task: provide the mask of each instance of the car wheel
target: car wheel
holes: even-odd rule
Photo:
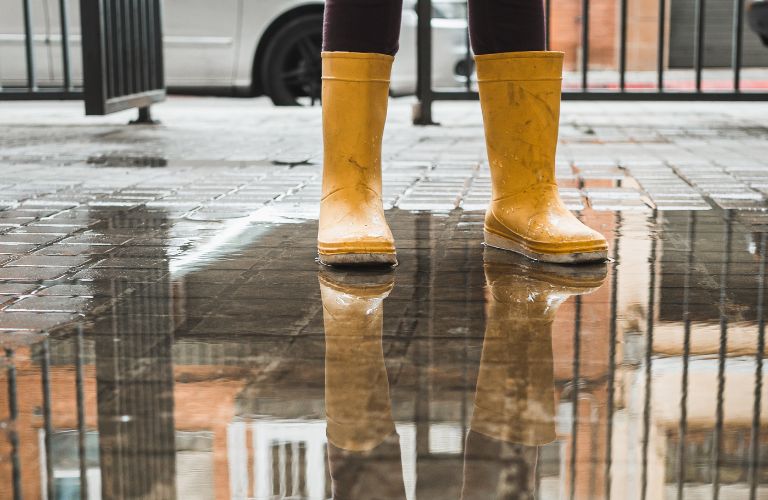
[[[266,48],[260,69],[263,87],[266,95],[270,97],[275,105],[291,106],[304,105],[314,105],[320,103],[322,65],[321,60],[322,32],[322,14],[311,14],[294,19],[282,27],[271,37]]]

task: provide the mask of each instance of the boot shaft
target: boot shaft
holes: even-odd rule
[[[322,93],[324,156],[323,197],[340,189],[360,187],[365,191],[370,190],[381,196],[381,145],[387,110],[390,75],[394,58],[388,55],[344,52],[323,52],[323,71]],[[366,192],[361,192],[361,196],[366,196]]]
[[[560,111],[563,53],[543,51],[493,54],[475,56],[481,104],[484,121],[488,155],[493,183],[493,200],[503,198],[522,191],[527,187],[544,183],[555,184],[554,170]]]

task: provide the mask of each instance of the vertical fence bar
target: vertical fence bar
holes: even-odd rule
[[[545,0],[545,49],[549,51],[551,48],[551,0]]]
[[[743,0],[734,0],[733,25],[732,52],[733,78],[733,87],[735,92],[739,92],[741,87],[742,48],[743,31],[744,4]]]
[[[582,0],[581,5],[582,10],[581,43],[582,47],[581,82],[582,90],[586,91],[588,87],[589,49],[589,32],[590,4],[590,0]]]
[[[679,439],[677,452],[678,456],[677,471],[677,500],[684,500],[685,469],[687,430],[688,389],[691,333],[690,304],[691,275],[693,270],[695,249],[695,234],[696,214],[693,210],[689,215],[688,234],[688,254],[683,286],[683,308],[682,317],[684,325],[683,366],[681,386]]]
[[[716,411],[712,464],[714,469],[713,488],[712,500],[718,500],[720,493],[720,469],[722,445],[722,439],[724,420],[724,407],[725,373],[728,343],[728,280],[730,269],[730,265],[732,233],[732,221],[730,213],[726,213],[725,255],[721,269],[720,294],[719,300],[720,318],[720,334],[718,356],[718,378]]]
[[[657,87],[660,92],[664,90],[664,69],[665,61],[666,39],[666,0],[659,0],[658,23],[658,32],[657,61]]]
[[[651,243],[651,248],[649,276],[649,287],[646,326],[645,375],[645,391],[643,415],[642,460],[641,483],[641,500],[647,499],[648,479],[648,453],[650,433],[652,367],[654,332],[655,300],[657,248],[658,241],[655,237]],[[654,210],[653,221],[656,226],[658,214]]]
[[[469,33],[469,28],[465,32],[465,57],[464,61],[466,70],[465,71],[465,91],[471,91],[472,83],[471,77],[472,73],[473,64],[473,60],[471,48],[471,43]],[[468,23],[468,16],[467,21]]]
[[[627,40],[627,27],[628,5],[628,0],[621,0],[620,5],[620,29],[619,52],[619,87],[622,92],[626,91]]]
[[[750,455],[748,475],[749,489],[749,499],[753,500],[757,499],[757,490],[759,482],[760,464],[760,436],[763,375],[763,360],[765,353],[765,291],[766,257],[766,233],[761,233],[759,246],[760,258],[758,277],[757,304],[756,311],[758,322],[758,330],[757,347],[755,357],[755,381],[753,410],[750,439]]]
[[[159,36],[155,36],[155,51],[153,65],[153,69],[157,70],[157,80],[156,85],[152,88],[161,88],[165,87],[164,68],[162,30],[162,14],[161,1],[157,0],[152,0],[152,2],[154,13],[154,24],[153,35],[161,35]],[[431,22],[427,26],[430,30],[430,40],[431,38]],[[430,3],[430,13],[431,11],[431,1]]]
[[[81,500],[87,500],[88,496],[87,462],[86,443],[86,420],[85,407],[84,384],[84,368],[83,359],[84,355],[83,342],[83,330],[82,325],[78,325],[78,329],[76,339],[75,361],[76,367],[76,385],[78,436],[78,450],[80,485],[80,494]]]
[[[45,463],[47,498],[52,499],[56,498],[54,488],[53,457],[53,452],[51,443],[53,431],[51,404],[50,371],[50,355],[49,340],[45,339],[41,344],[40,354],[41,376],[42,394],[43,398],[42,405],[44,432]]]
[[[59,9],[61,40],[62,61],[63,81],[64,90],[72,90],[71,76],[70,59],[69,33],[68,26],[69,21],[68,8],[68,0],[59,0]]]
[[[149,12],[150,8],[147,0],[139,0],[141,8],[141,28],[142,26],[141,36],[142,66],[142,90],[148,90],[152,88],[150,84],[150,56],[151,52],[149,42],[149,33],[151,29]]]
[[[32,28],[31,9],[30,0],[22,0],[23,7],[25,38],[25,48],[27,76],[27,89],[33,91],[37,89],[37,85],[35,68],[34,45],[34,33]]]
[[[572,410],[571,437],[570,471],[569,492],[571,500],[575,499],[576,482],[578,441],[579,407],[580,373],[581,315],[581,296],[577,295],[574,299],[575,312],[574,325],[574,344],[573,348],[574,354],[571,394]]]
[[[134,93],[143,92],[145,89],[143,85],[143,74],[144,66],[146,62],[145,53],[142,49],[142,36],[141,29],[143,22],[143,18],[141,10],[141,0],[132,0],[132,14],[133,22],[132,26],[133,32],[133,45],[132,49],[134,53],[134,65],[133,69],[134,79]]]
[[[609,347],[608,372],[608,388],[606,441],[606,462],[604,498],[610,500],[611,496],[612,472],[613,418],[615,399],[616,345],[617,341],[618,323],[617,315],[618,311],[618,271],[620,238],[618,236],[613,243],[613,261],[611,265],[611,287],[610,310]],[[621,212],[617,212],[617,220],[615,234],[619,234],[621,230],[622,219]]]
[[[702,75],[704,51],[705,14],[705,0],[695,0],[695,23],[694,54],[695,81],[696,91],[701,93],[702,87]]]
[[[8,433],[8,438],[11,450],[10,454],[12,473],[13,500],[22,500],[23,494],[21,480],[21,470],[19,456],[19,441],[17,427],[18,407],[16,371],[13,357],[14,357],[13,349],[5,349],[5,354],[7,366],[8,404],[8,408],[9,418],[12,426]]]
[[[417,0],[418,25],[417,23],[417,90],[418,102],[414,111],[414,125],[434,125],[432,118],[432,104],[433,100],[432,89],[432,32],[431,28],[432,6],[431,0]]]

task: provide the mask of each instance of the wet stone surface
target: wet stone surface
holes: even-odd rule
[[[477,498],[768,498],[768,392],[763,364],[765,329],[767,132],[748,121],[762,109],[697,108],[565,106],[557,171],[563,197],[585,222],[608,236],[613,261],[597,266],[555,267],[532,263],[481,245],[483,212],[491,191],[477,113],[463,103],[444,108],[443,128],[414,129],[404,124],[402,104],[394,104],[385,161],[384,195],[401,262],[395,269],[360,272],[323,268],[314,262],[320,173],[316,110],[278,111],[257,106],[249,110],[272,127],[231,108],[243,132],[208,117],[203,124],[174,124],[184,113],[177,101],[168,103],[162,129],[124,127],[111,122],[64,127],[40,111],[47,134],[1,125],[0,148],[0,342],[0,498],[71,498],[203,498]],[[191,100],[191,105],[209,109],[206,100]]]

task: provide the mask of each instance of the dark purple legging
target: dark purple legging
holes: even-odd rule
[[[393,55],[397,52],[402,8],[402,0],[326,0],[325,9],[323,51],[368,52]],[[475,54],[484,54],[523,51],[537,51],[545,49],[545,27],[543,0],[468,0],[471,45]]]

